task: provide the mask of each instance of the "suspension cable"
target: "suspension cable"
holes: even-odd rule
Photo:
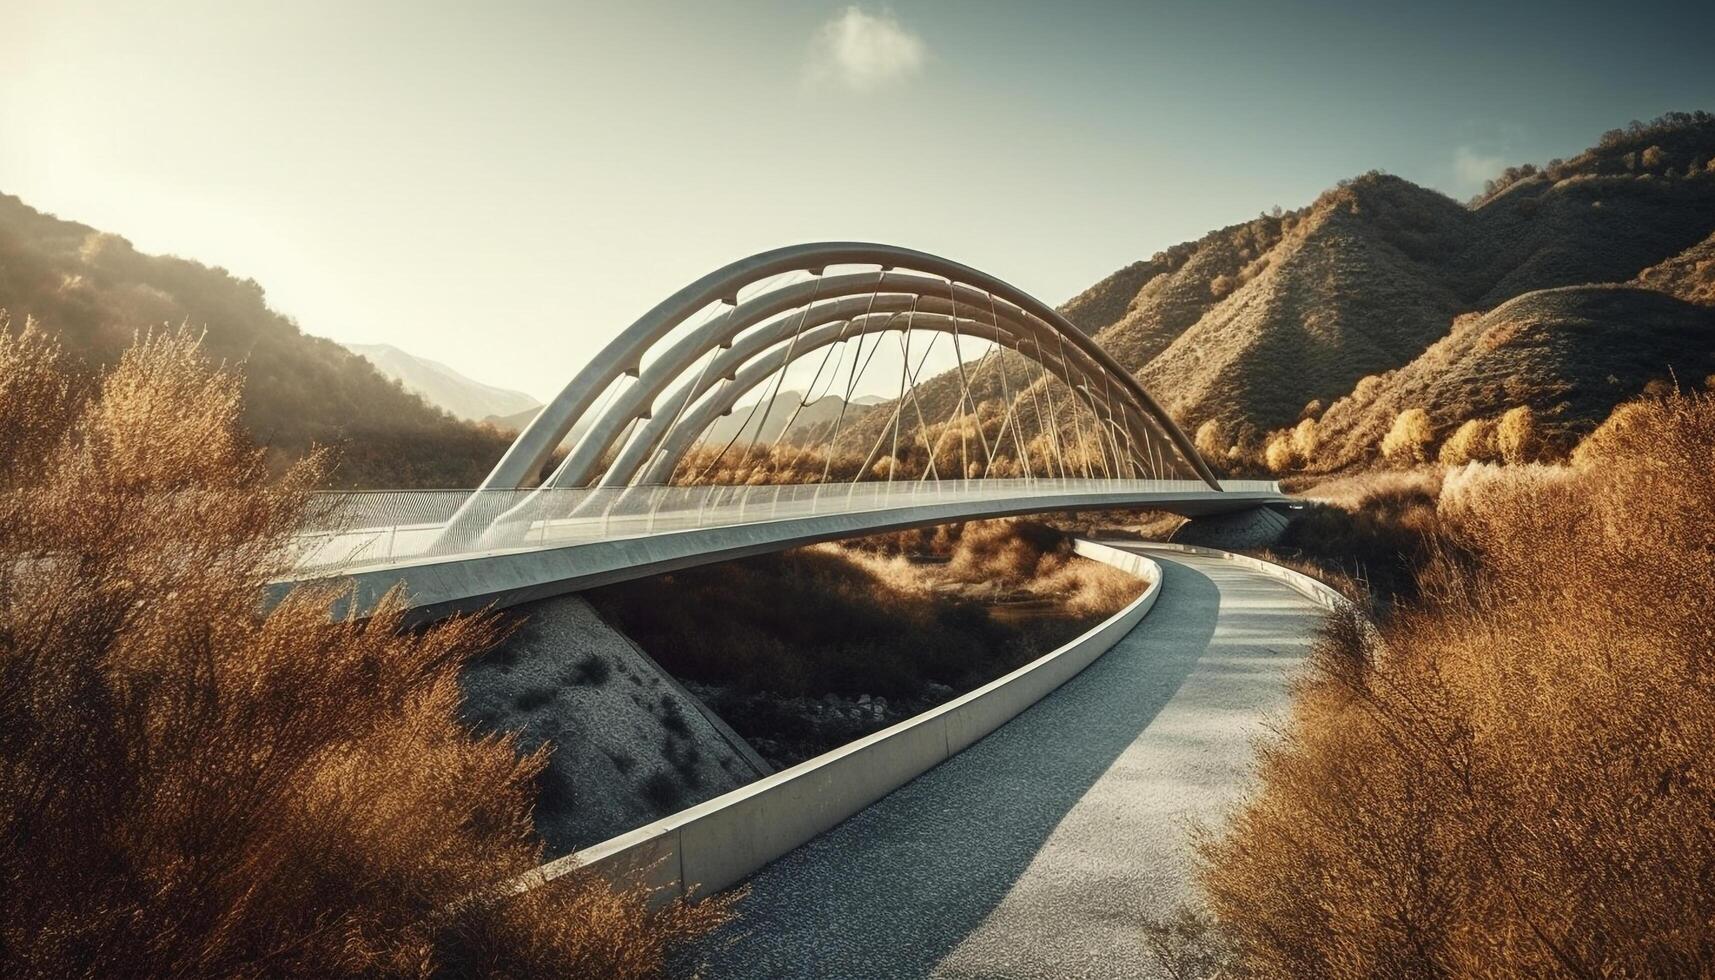
[[[827,445],[821,482],[826,484],[830,474],[832,461],[837,450],[839,436],[843,423],[843,419],[849,406],[857,380],[861,375],[858,369],[862,357],[865,334],[861,329],[858,335],[858,349],[853,359],[853,371],[848,380],[838,411],[831,438]],[[884,266],[878,269],[876,282],[872,290],[864,318],[866,327],[874,306],[876,298],[888,269]],[[864,361],[863,368],[867,370],[868,362]],[[881,346],[879,336],[875,347]]]
[[[1034,477],[1027,452],[1023,444],[1018,428],[1018,422],[1014,412],[1014,403],[1009,387],[1008,371],[1006,361],[1006,350],[996,359],[999,362],[1003,396],[1006,406],[997,440],[997,454],[999,444],[1004,440],[1008,419],[1012,422],[1015,450],[1022,461],[1025,477],[1029,479]],[[992,320],[998,325],[998,316],[992,292],[985,291],[988,297]],[[1001,346],[997,339],[995,347]]]
[[[758,425],[757,432],[752,441],[748,443],[739,463],[741,470],[748,461],[751,453],[761,441],[768,418],[773,412],[774,402],[778,396],[786,374],[794,360],[795,351],[805,323],[819,293],[823,280],[821,275],[817,273],[810,298],[802,310],[774,383],[773,390],[768,398],[768,407]],[[770,463],[772,463],[772,444],[770,450]]]

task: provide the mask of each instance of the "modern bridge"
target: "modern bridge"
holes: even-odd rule
[[[275,591],[312,580],[350,583],[359,615],[396,584],[420,616],[521,602],[632,578],[835,538],[980,518],[1099,509],[1152,508],[1199,518],[1287,502],[1275,483],[1220,480],[1160,403],[1103,349],[1057,311],[996,277],[928,253],[870,243],[822,243],[783,248],[742,259],[687,285],[641,317],[593,358],[520,434],[476,490],[332,494],[323,498],[302,538],[297,572]],[[885,384],[894,390],[890,402],[861,407],[853,396]],[[870,372],[884,347],[898,377],[878,378]],[[787,377],[809,374],[802,391],[784,389]],[[939,346],[945,368],[931,377],[927,367]],[[831,401],[833,418],[807,421]]]
[[[349,585],[348,615],[362,615],[396,585],[416,618],[523,602],[622,580],[830,539],[965,520],[1031,513],[1146,508],[1202,519],[1288,504],[1270,481],[1220,481],[1158,401],[1102,349],[1057,312],[1001,280],[934,255],[870,243],[829,243],[780,249],[738,261],[683,288],[618,335],[528,425],[476,490],[324,495],[301,536],[296,574],[274,585],[275,597],[303,581]],[[753,878],[738,931],[709,944],[714,976],[1140,976],[1150,971],[1139,927],[1192,898],[1190,819],[1218,819],[1248,788],[1251,752],[1264,715],[1284,707],[1287,679],[1337,595],[1299,574],[1253,559],[1184,546],[1078,542],[1078,553],[1141,575],[1145,593],[1086,634],[997,680],[883,731],[555,862],[511,884],[529,888],[577,868],[669,896],[695,896]],[[884,346],[900,365],[890,401],[864,406],[853,395],[877,386],[867,372]],[[832,395],[833,418],[794,425]],[[813,370],[801,393],[784,383]],[[943,369],[926,368],[943,341]]]

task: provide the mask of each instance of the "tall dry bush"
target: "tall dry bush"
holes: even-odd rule
[[[1539,437],[1534,413],[1529,406],[1516,406],[1503,414],[1498,421],[1495,434],[1495,447],[1502,460],[1510,464],[1522,464],[1534,459],[1539,449]]]
[[[1318,646],[1282,739],[1261,753],[1261,791],[1204,850],[1203,882],[1220,924],[1249,969],[1261,976],[1707,976],[1715,942],[1715,605],[1715,399],[1674,395],[1632,406],[1605,437],[1599,465],[1470,466],[1448,474],[1439,506],[1449,545],[1469,549],[1476,564],[1434,560],[1420,578],[1421,597],[1384,621],[1378,647],[1350,620],[1337,620]]]
[[[1380,443],[1380,449],[1383,457],[1393,464],[1404,466],[1425,463],[1429,457],[1429,448],[1433,440],[1433,426],[1426,412],[1420,408],[1410,408],[1400,412]]]
[[[1290,431],[1284,431],[1270,436],[1263,453],[1263,463],[1269,471],[1277,474],[1286,472],[1299,464],[1300,460],[1295,442]]]
[[[1461,466],[1467,463],[1489,461],[1495,459],[1498,453],[1495,443],[1496,422],[1491,419],[1469,419],[1462,423],[1443,444],[1438,455],[1438,461],[1444,465]]]
[[[674,946],[723,918],[721,903],[646,913],[640,896],[615,894],[582,876],[505,901],[465,901],[539,862],[529,813],[542,756],[519,757],[510,738],[477,738],[457,720],[459,664],[497,639],[491,620],[465,617],[407,633],[392,601],[367,622],[329,623],[329,595],[298,591],[264,616],[257,607],[264,583],[283,570],[322,463],[314,457],[273,481],[238,427],[239,378],[206,365],[185,332],[141,339],[91,391],[76,389],[58,347],[31,324],[16,332],[0,324],[0,974],[21,977],[647,976],[661,972]]]

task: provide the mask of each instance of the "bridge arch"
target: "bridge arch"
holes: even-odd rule
[[[948,332],[987,341],[1032,360],[1090,410],[1118,455],[1121,440],[1171,452],[1197,477],[1218,491],[1218,481],[1187,436],[1136,379],[1098,345],[1054,309],[996,277],[929,253],[882,244],[835,242],[788,246],[738,260],[691,283],[647,312],[597,354],[520,434],[481,486],[486,491],[527,487],[580,419],[589,423],[567,457],[542,485],[561,488],[667,482],[674,467],[710,425],[747,392],[815,350],[870,333],[894,329]],[[667,344],[661,343],[717,301],[725,308]],[[794,272],[809,272],[810,281],[776,284],[768,281]],[[830,267],[875,266],[869,271],[829,273]],[[615,396],[614,383],[627,374],[636,379]]]

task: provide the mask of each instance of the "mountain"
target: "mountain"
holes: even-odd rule
[[[786,430],[783,442],[796,443],[813,432],[831,428],[839,417],[843,398],[830,393],[799,407],[807,393],[789,390],[779,392],[765,411],[760,410],[757,402],[735,406],[728,415],[715,421],[702,438],[706,443],[723,444],[737,437],[739,442],[758,441],[772,444]],[[861,415],[863,410],[886,401],[880,396],[859,396],[853,398],[845,414],[845,422],[849,423]]]
[[[491,415],[481,420],[486,424],[504,432],[509,432],[515,435],[523,430],[536,416],[540,411],[540,405],[506,415]],[[574,429],[574,436],[580,430]]]
[[[137,333],[185,324],[203,333],[203,346],[212,359],[242,366],[245,379],[243,421],[276,466],[319,446],[333,446],[340,453],[331,483],[344,487],[474,487],[509,443],[499,431],[457,420],[380,374],[372,364],[330,341],[303,333],[292,320],[269,308],[260,284],[186,259],[140,253],[125,238],[34,210],[15,197],[0,194],[0,306],[17,323],[33,317],[92,372],[115,362]]]
[[[1712,340],[1706,306],[1715,301],[1715,114],[1676,113],[1605,134],[1596,146],[1569,160],[1511,168],[1471,202],[1462,203],[1394,176],[1373,172],[1341,183],[1301,210],[1271,212],[1129,264],[1065,303],[1062,312],[1137,375],[1188,431],[1205,430],[1211,453],[1254,467],[1270,433],[1315,417],[1324,452],[1309,465],[1316,470],[1361,465],[1377,455],[1376,441],[1404,407],[1425,408],[1439,436],[1468,419],[1525,403],[1538,410],[1552,435],[1584,432],[1652,380],[1671,377],[1702,385]],[[958,406],[958,377],[952,371],[920,384],[918,397],[932,420],[944,419]],[[1006,375],[1019,413],[1029,417],[1028,367],[1008,357]],[[858,422],[845,449],[856,449],[894,415],[887,405]],[[993,368],[974,391],[979,401],[1003,397]]]
[[[486,420],[493,416],[532,415],[542,406],[539,401],[525,393],[484,384],[463,375],[445,364],[411,354],[391,345],[344,343],[345,348],[369,361],[385,376],[398,382],[407,390],[456,417],[474,422]]]

